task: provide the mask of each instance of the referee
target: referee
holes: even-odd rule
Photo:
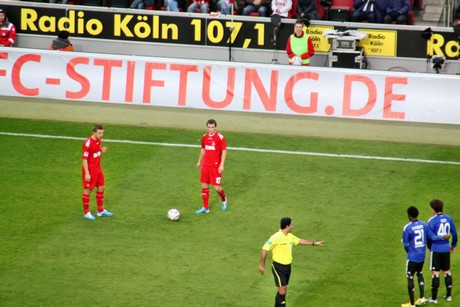
[[[261,257],[261,262],[259,268],[260,273],[264,275],[266,258],[269,251],[272,251],[272,271],[276,285],[278,289],[275,300],[275,307],[286,306],[286,301],[287,285],[288,285],[291,273],[292,253],[292,245],[301,245],[322,246],[324,241],[310,241],[296,237],[291,232],[293,228],[292,220],[288,217],[283,217],[280,222],[280,230],[269,238],[262,248]]]

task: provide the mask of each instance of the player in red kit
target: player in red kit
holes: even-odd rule
[[[89,207],[91,191],[96,187],[97,216],[112,216],[113,214],[105,209],[103,205],[105,188],[104,183],[104,176],[100,162],[102,153],[107,152],[107,147],[101,147],[104,130],[101,125],[95,125],[93,129],[93,135],[86,140],[83,145],[82,162],[83,160],[82,173],[83,189],[82,202],[83,200],[84,217],[90,220],[94,220],[96,219],[91,213]]]
[[[208,132],[202,138],[200,155],[197,163],[196,168],[201,171],[200,180],[202,184],[202,191],[203,207],[195,212],[198,214],[210,212],[209,207],[209,184],[212,185],[221,198],[222,203],[221,208],[224,212],[228,207],[228,202],[224,190],[221,185],[222,175],[226,158],[226,141],[224,136],[217,131],[217,123],[214,119],[207,120],[207,126]]]

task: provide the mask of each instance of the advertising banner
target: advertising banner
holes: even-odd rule
[[[222,16],[215,18],[207,14],[171,14],[149,10],[113,10],[106,8],[86,8],[82,6],[70,6],[66,8],[23,2],[19,4],[2,4],[8,11],[9,19],[16,25],[18,33],[42,35],[54,35],[60,30],[68,30],[72,37],[119,40],[125,42],[135,41],[172,44],[229,47],[270,50],[276,48],[284,51],[288,37],[293,33],[293,23],[283,22],[277,34],[276,42],[273,41],[275,28],[268,18],[241,19],[237,17]],[[449,59],[457,59],[459,54],[459,42],[452,30],[446,28],[446,32],[433,33],[430,39],[423,38],[420,30],[414,30],[396,25],[391,30],[383,29],[354,27],[348,24],[330,22],[330,25],[318,25],[314,23],[305,30],[312,38],[317,52],[328,52],[330,48],[329,40],[323,36],[324,31],[333,29],[342,30],[359,30],[369,34],[368,38],[360,42],[366,56],[425,58],[434,55],[444,56]]]
[[[457,76],[373,71],[280,65],[220,62],[110,55],[10,48],[2,47],[0,51],[0,95],[5,96],[33,97],[79,101],[172,107],[299,115],[431,123],[460,124],[460,101],[457,96],[460,80]]]

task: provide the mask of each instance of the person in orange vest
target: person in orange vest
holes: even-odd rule
[[[6,15],[6,11],[4,9],[0,8],[0,46],[4,46],[9,47],[13,46],[14,43],[16,39],[16,27],[10,22],[9,21]]]
[[[302,19],[298,19],[294,26],[294,33],[290,35],[287,41],[286,50],[289,60],[289,65],[298,65],[309,66],[311,57],[314,55],[315,51],[313,43],[311,37],[304,32],[303,29],[305,25]]]
[[[70,51],[74,51],[73,45],[70,43],[69,38],[68,40],[70,34],[68,31],[64,30],[58,33],[57,38],[53,40],[51,46],[50,44],[50,49],[53,50]]]

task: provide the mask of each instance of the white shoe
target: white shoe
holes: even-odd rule
[[[430,297],[431,298],[427,298],[426,301],[428,303],[432,303],[437,304],[438,303],[437,299],[434,299]]]
[[[452,297],[450,296],[446,296],[448,295],[444,296],[444,298],[448,301],[452,301]]]
[[[421,298],[417,298],[419,299],[415,300],[415,305],[423,305],[426,301],[427,300],[423,297]]]
[[[90,213],[92,212],[87,212],[89,213],[84,214],[84,218],[91,220],[96,220],[96,218]]]
[[[210,211],[209,209],[205,209],[203,206],[202,208],[196,211],[196,214],[209,213]]]
[[[222,211],[226,211],[228,207],[228,201],[227,196],[223,202],[222,200],[221,209]]]
[[[103,211],[99,212],[97,212],[97,216],[102,217],[109,217],[113,216],[113,213],[110,212],[105,209]]]

